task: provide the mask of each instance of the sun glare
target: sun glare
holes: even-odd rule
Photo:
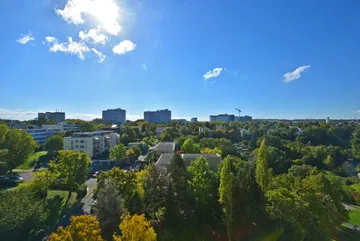
[[[120,9],[114,0],[94,0],[96,1],[92,1],[92,3],[89,8],[89,13],[96,17],[100,22],[105,29],[110,33],[114,35],[116,35],[121,29],[120,24],[119,26],[118,21]]]

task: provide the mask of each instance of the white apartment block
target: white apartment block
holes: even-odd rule
[[[82,151],[87,153],[90,158],[98,155],[106,151],[108,151],[119,143],[120,139],[120,135],[111,131],[97,131],[95,132],[84,132],[74,133],[73,136],[64,138],[64,150],[77,150]]]
[[[79,131],[79,126],[74,124],[67,124],[64,122],[57,124],[43,124],[42,127],[44,129],[54,129],[58,131]]]

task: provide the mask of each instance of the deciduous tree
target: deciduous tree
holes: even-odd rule
[[[126,147],[122,144],[121,143],[110,149],[110,154],[109,156],[111,160],[117,161],[121,161],[125,158],[126,154]]]
[[[266,188],[267,188],[271,178],[270,176],[268,160],[269,162],[269,160],[266,142],[266,139],[263,139],[260,146],[258,153],[258,157],[256,163],[256,172],[255,174],[257,183],[263,192],[265,192]]]
[[[224,161],[222,167],[220,175],[219,198],[220,196],[219,203],[222,205],[223,209],[224,220],[227,230],[227,235],[229,240],[231,240],[231,233],[232,227],[233,213],[232,192],[232,188],[233,177],[231,171],[231,166],[230,159],[228,156]]]
[[[94,216],[84,215],[79,216],[72,216],[71,218],[70,225],[64,228],[60,226],[57,231],[53,233],[49,236],[48,241],[103,241],[101,235],[101,231],[99,225],[99,223]]]
[[[119,227],[121,231],[121,236],[118,236],[114,235],[114,241],[153,241],[157,240],[157,235],[154,230],[150,223],[144,216],[145,215],[140,215],[134,214],[132,217],[129,213],[128,215],[123,217],[123,219],[120,224]]]
[[[52,137],[48,139],[47,139],[43,147],[44,149],[45,150],[49,152],[56,152],[63,149],[63,137],[59,136],[60,135],[56,135]]]
[[[194,143],[194,141],[190,138],[188,138],[188,140],[187,138],[181,147],[181,150],[185,151],[183,152],[186,153],[199,153],[200,151],[200,146],[198,144]]]

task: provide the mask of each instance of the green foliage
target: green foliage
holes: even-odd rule
[[[181,150],[185,151],[183,152],[186,153],[198,153],[200,152],[200,148],[199,144],[195,144],[193,140],[190,138],[188,138],[188,140],[187,138],[181,147]]]
[[[103,236],[107,240],[111,240],[112,235],[119,232],[118,227],[120,223],[120,217],[128,212],[126,211],[124,205],[124,201],[117,189],[115,185],[111,184],[106,185],[99,190],[97,197],[97,201],[94,207],[96,215],[99,221]]]
[[[29,189],[23,189],[20,191],[6,191],[0,194],[0,240],[14,241],[17,240],[28,240],[30,233],[36,230],[36,228],[40,225],[41,221],[41,217],[43,212],[43,201],[36,198],[33,192],[29,191]]]
[[[110,149],[110,153],[109,158],[112,160],[116,161],[120,161],[124,159],[126,154],[126,147],[122,144],[121,143]]]
[[[81,132],[91,132],[96,131],[96,126],[93,122],[83,121],[82,121],[79,126],[80,133]]]
[[[233,192],[232,194],[233,177],[231,171],[231,160],[228,156],[224,161],[222,167],[220,175],[219,197],[219,203],[222,205],[223,209],[224,221],[226,225],[228,239],[231,240],[231,235],[233,216],[233,205],[232,200]]]
[[[77,151],[68,150],[66,151],[59,151],[56,162],[52,161],[50,162],[49,167],[52,173],[66,185],[69,191],[69,196],[71,193],[71,191],[77,190],[79,186],[83,184],[87,178],[88,172],[89,167],[91,163],[91,159],[87,155],[85,152],[81,152]]]
[[[263,192],[265,192],[271,179],[271,173],[269,170],[269,165],[268,163],[269,159],[266,142],[266,139],[262,139],[261,145],[258,152],[258,157],[256,163],[256,172],[255,174],[257,183]]]
[[[45,150],[49,152],[55,152],[63,149],[63,137],[59,136],[60,135],[56,135],[52,137],[48,139],[47,139],[43,147],[44,149]]]
[[[0,125],[0,174],[4,174],[7,172],[12,170],[26,161],[31,154],[33,154],[36,147],[36,143],[31,136],[31,135],[23,131],[18,130],[14,129],[8,129],[6,125]]]
[[[216,139],[218,138],[204,138],[199,141],[201,149],[208,148],[212,149],[217,148],[221,150],[223,158],[224,157],[228,156],[226,155],[231,155],[235,153],[235,148],[231,141],[224,138]]]
[[[41,152],[37,152],[32,155],[30,155],[24,163],[16,167],[16,169],[22,169],[27,170],[35,167],[35,166],[43,157],[47,155],[47,152],[45,151],[39,151]]]
[[[166,127],[160,135],[160,140],[163,141],[172,141],[176,138],[180,136],[179,131],[177,128],[173,127]]]
[[[357,127],[354,131],[351,138],[351,143],[352,153],[354,157],[355,158],[359,160],[360,160],[360,127]]]
[[[136,176],[134,172],[125,172],[125,171],[115,167],[108,171],[102,173],[98,175],[97,180],[97,186],[95,190],[94,191],[94,198],[96,199],[98,198],[98,194],[100,190],[104,188],[108,185],[110,185],[114,186],[117,191],[117,194],[121,195],[121,196],[124,200],[125,207],[127,207],[128,203],[128,202],[135,193],[137,184],[136,181]]]

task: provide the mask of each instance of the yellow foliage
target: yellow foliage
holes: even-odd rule
[[[148,169],[145,169],[139,172],[136,172],[137,191],[137,192],[142,200],[143,196],[144,198],[144,191],[145,193],[144,187],[144,183],[147,179],[149,175],[149,173]]]
[[[119,236],[114,235],[113,237],[114,241],[153,241],[157,240],[157,235],[154,230],[150,223],[144,216],[145,215],[140,215],[134,214],[132,217],[129,213],[128,215],[124,216],[122,221],[119,226],[120,230],[122,234],[123,235]]]
[[[200,153],[201,152],[203,154],[217,154],[221,156],[222,156],[222,152],[219,148],[215,147],[214,149],[209,148],[205,148],[201,149]]]
[[[64,228],[60,226],[57,232],[53,233],[49,236],[48,241],[103,241],[100,234],[101,232],[100,228],[99,223],[94,216],[84,215],[80,216],[75,216],[71,217],[71,221],[69,226]]]

